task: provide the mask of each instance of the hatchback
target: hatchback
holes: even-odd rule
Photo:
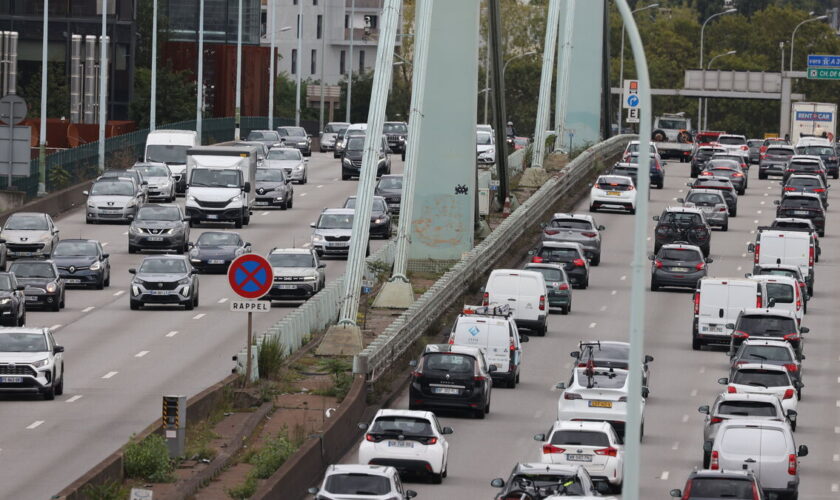
[[[657,224],[654,231],[655,237],[654,250],[656,254],[663,245],[671,243],[687,243],[699,247],[705,256],[709,256],[711,241],[711,228],[706,221],[702,211],[698,208],[676,207],[666,207],[661,215],[651,217]]]
[[[636,203],[636,188],[631,178],[627,176],[605,175],[601,175],[591,189],[589,207],[590,212],[594,212],[603,207],[626,210],[635,215]]]
[[[555,213],[549,223],[542,224],[542,241],[553,241],[572,242],[581,244],[587,257],[593,266],[599,266],[601,255],[601,231],[605,230],[604,225],[598,225],[593,216],[585,214],[563,213]]]
[[[730,217],[737,217],[738,197],[734,186],[728,178],[724,177],[700,177],[694,181],[687,183],[687,186],[693,189],[710,189],[719,190],[723,195],[726,202]]]
[[[661,247],[657,253],[649,256],[652,262],[651,269],[651,291],[657,291],[662,287],[681,287],[695,289],[700,279],[708,275],[708,264],[713,262],[712,258],[704,257],[701,249],[695,245],[681,244],[666,244]]]
[[[320,487],[309,488],[308,492],[315,496],[315,500],[343,500],[349,498],[356,500],[408,500],[418,495],[415,491],[403,488],[398,472],[393,467],[350,464],[335,464],[328,467]]]
[[[693,178],[697,178],[704,169],[706,164],[712,157],[715,153],[724,153],[727,151],[721,147],[709,146],[702,146],[697,149],[692,158],[690,166],[690,176]]]
[[[523,268],[524,270],[540,272],[543,276],[548,290],[548,303],[550,308],[559,308],[562,314],[568,314],[572,306],[572,289],[563,264],[541,263],[528,263]]]
[[[719,384],[727,386],[727,393],[741,393],[764,394],[776,396],[781,402],[782,407],[786,414],[790,411],[796,411],[798,406],[796,392],[798,383],[792,380],[785,367],[761,363],[747,363],[733,367],[732,376],[718,379]],[[796,431],[796,419],[790,422],[791,430]]]
[[[787,181],[790,176],[795,174],[818,175],[827,183],[826,168],[819,156],[793,155],[787,165],[783,175],[783,181]]]
[[[830,186],[825,183],[821,177],[817,175],[796,174],[789,177],[786,182],[779,182],[782,187],[782,196],[788,193],[797,193],[802,192],[819,194],[824,206],[828,207],[828,189]]]
[[[531,263],[559,263],[563,265],[568,278],[573,286],[583,289],[587,288],[589,284],[589,262],[585,255],[583,248],[579,243],[544,241],[538,244],[536,248],[530,251],[531,259]]]
[[[477,418],[483,418],[490,410],[492,383],[491,376],[497,367],[488,365],[480,348],[462,345],[434,344],[426,347],[420,358],[411,362],[413,368],[409,390],[409,409],[461,410],[469,413]]]
[[[739,195],[744,195],[747,187],[747,176],[738,163],[732,160],[717,159],[713,159],[706,164],[706,168],[701,174],[701,176],[711,176],[728,178],[736,189]]]
[[[536,434],[533,439],[542,443],[541,459],[542,463],[582,466],[589,474],[593,481],[603,481],[608,483],[614,491],[620,491],[623,481],[624,447],[620,438],[608,423],[595,421],[556,421],[547,434]]]
[[[14,274],[19,285],[25,286],[24,292],[26,303],[26,308],[37,307],[57,311],[65,307],[65,284],[54,262],[50,260],[18,260],[11,263],[9,267],[9,272]]]
[[[776,218],[799,218],[811,220],[815,226],[820,237],[825,237],[826,216],[825,207],[819,195],[812,193],[790,193],[784,195],[781,200],[775,200],[773,204],[777,205]]]
[[[710,189],[691,189],[685,198],[678,198],[677,201],[688,207],[695,207],[701,210],[710,226],[720,227],[722,231],[728,231],[728,225],[729,213],[727,203],[721,191]]]
[[[188,251],[190,228],[188,220],[184,215],[179,205],[171,204],[145,204],[138,210],[137,215],[131,223],[128,233],[128,252],[132,254],[144,250],[169,250],[179,253]]]
[[[760,155],[758,177],[761,180],[765,179],[770,175],[777,175],[784,176],[787,165],[790,160],[796,153],[793,147],[785,145],[773,143],[773,145],[767,146],[765,152]]]
[[[735,369],[742,365],[756,363],[775,365],[785,367],[794,382],[799,382],[800,388],[797,392],[797,398],[801,400],[802,364],[792,346],[787,341],[756,338],[745,340],[736,351],[730,351],[730,377],[734,376]]]
[[[53,259],[61,276],[64,280],[67,286],[92,286],[99,290],[110,285],[110,278],[111,274],[109,254],[105,252],[101,243],[97,240],[75,239],[64,239],[57,244],[53,253]]]
[[[718,471],[696,470],[690,473],[683,490],[675,489],[670,491],[671,497],[678,498],[682,500],[732,499],[735,500],[765,500],[765,496],[753,472],[734,470]]]

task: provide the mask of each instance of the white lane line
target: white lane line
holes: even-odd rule
[[[689,418],[690,417],[686,414],[685,413],[682,417],[682,423],[684,423],[688,422]]]
[[[192,318],[195,320],[197,320],[202,318],[207,314],[203,313],[199,313]]]
[[[759,220],[756,219],[755,221],[754,219],[754,223],[757,224],[759,223]]]
[[[742,266],[738,266],[737,269],[737,271],[741,271],[742,270]]]
[[[113,296],[118,297],[125,293],[125,291],[123,290],[121,290],[114,293]]]
[[[679,449],[680,444],[679,441],[676,441],[672,446],[672,448],[671,449],[675,451]]]
[[[87,313],[95,309],[95,307],[93,306],[88,306],[82,310],[83,313]]]
[[[43,424],[44,422],[43,420],[39,420],[34,422],[25,428],[31,430],[36,428]]]
[[[620,278],[620,280],[624,281],[625,279],[626,281],[626,275],[622,275]]]
[[[770,195],[768,193],[763,193],[765,194],[762,196],[767,197]]]
[[[840,434],[840,427],[834,427],[834,433],[836,434]]]
[[[693,397],[697,396],[698,392],[698,390],[696,389],[692,389],[690,393],[690,396]]]
[[[269,215],[269,212],[265,211],[266,212],[263,212],[259,215],[264,216]]]
[[[770,190],[772,189],[772,186],[767,186],[767,189]]]
[[[705,373],[706,369],[706,367],[705,366],[701,366],[699,370],[700,375],[701,374]]]
[[[60,324],[55,324],[50,327],[50,330],[56,330],[62,327],[64,325]]]
[[[112,371],[107,373],[100,378],[105,379],[109,379],[115,376],[115,375],[119,373],[116,371]]]
[[[675,201],[677,200],[677,197],[673,197],[672,200]]]
[[[305,243],[301,246],[304,248],[309,248],[311,245],[311,243]]]
[[[316,188],[321,188],[324,186],[322,185],[317,185]]]
[[[333,181],[337,181],[340,179],[338,178],[334,178]]]
[[[765,203],[765,201],[762,201],[761,200],[760,205],[764,205]]]
[[[603,305],[605,306],[601,306],[600,309],[601,312],[606,311],[607,307],[608,306]]]
[[[831,486],[831,492],[840,492],[840,484],[836,483],[832,483]]]
[[[127,232],[123,232],[123,235],[127,235],[130,234],[126,231]]]
[[[173,337],[178,334],[178,331],[171,331],[166,334],[166,337]]]
[[[755,234],[755,230],[750,230],[750,234]]]
[[[760,210],[758,210],[757,213],[758,214],[760,215],[761,213],[762,215],[762,211]]]
[[[612,290],[611,293],[611,295],[616,295],[617,293],[617,291],[616,290]]]
[[[68,403],[72,403],[82,398],[84,396],[80,395],[74,395],[66,400],[65,402]]]
[[[836,462],[840,462],[840,454],[834,454],[833,457],[833,461]]]
[[[108,245],[110,243],[108,242],[102,242],[101,245],[102,246],[104,247]]]
[[[149,353],[149,352],[150,351],[144,350],[139,352],[133,356],[137,358],[141,358],[143,357]]]
[[[748,255],[746,253],[742,253],[741,257],[744,258]]]
[[[663,471],[660,476],[660,479],[663,481],[667,481],[669,478],[669,471]]]
[[[219,302],[217,303],[222,304],[228,301],[228,298],[222,298],[217,301]]]
[[[596,327],[594,326],[597,326],[597,323],[593,322],[589,324],[589,328],[591,329]]]
[[[837,383],[840,384],[840,377],[837,378]]]
[[[839,409],[840,407],[840,400],[837,400],[836,403],[836,405]]]
[[[647,241],[650,241],[651,239],[651,237],[647,237]]]
[[[679,193],[683,193],[684,190],[683,189],[679,189],[678,191]]]
[[[308,194],[306,193],[300,193],[299,196],[302,197],[306,196]]]

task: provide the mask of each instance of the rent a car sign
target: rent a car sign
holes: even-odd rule
[[[833,119],[833,112],[802,111],[796,111],[796,121],[810,121],[831,122]]]

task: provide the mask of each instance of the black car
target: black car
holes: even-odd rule
[[[796,353],[798,358],[802,360],[803,342],[802,334],[810,332],[808,327],[800,327],[797,323],[794,315],[786,310],[777,310],[770,309],[745,309],[739,314],[735,323],[726,325],[732,331],[731,338],[731,352],[740,347],[745,339],[758,337],[764,339],[784,341],[788,342]]]
[[[282,126],[275,129],[280,136],[282,145],[285,147],[294,147],[300,150],[304,156],[311,156],[312,152],[311,147],[311,139],[303,127],[287,126]]]
[[[364,135],[353,135],[348,138],[344,147],[341,159],[341,176],[342,180],[348,180],[354,177],[359,177],[361,172],[365,139]],[[377,172],[377,179],[391,172],[391,163],[389,155],[390,150],[383,135],[378,155]]]
[[[137,310],[149,304],[158,305],[181,305],[188,311],[199,305],[199,282],[197,274],[185,256],[176,255],[161,255],[145,257],[138,270],[130,267],[129,273],[135,275],[130,284],[130,306],[131,310]]]
[[[669,496],[686,500],[732,499],[737,500],[765,500],[766,498],[757,479],[750,470],[694,470],[688,477],[684,490],[672,489]]]
[[[709,256],[711,239],[711,229],[700,210],[695,208],[681,207],[667,207],[660,216],[653,216],[652,219],[657,222],[654,232],[655,236],[654,253],[658,253],[663,245],[671,243],[687,243],[699,247],[705,256]]]
[[[283,210],[292,208],[294,191],[290,178],[286,177],[284,170],[280,168],[258,168],[256,172],[255,197],[254,206],[267,207],[278,207]]]
[[[375,187],[374,195],[384,197],[392,214],[399,214],[402,195],[403,183],[403,176],[400,174],[392,174],[390,175],[384,175],[380,178]]]
[[[131,222],[128,233],[128,253],[132,254],[144,250],[169,250],[179,253],[188,251],[188,246],[190,231],[189,218],[185,217],[179,205],[171,204],[145,204],[138,209],[136,217]]]
[[[727,204],[730,217],[737,217],[737,212],[738,200],[737,193],[734,186],[728,178],[711,176],[709,177],[698,177],[695,181],[687,183],[687,186],[696,189],[713,189],[721,191]]]
[[[26,299],[26,308],[37,307],[58,311],[65,306],[65,285],[53,260],[18,260],[11,263],[9,267],[9,272],[14,274],[19,284],[25,286],[24,292]]]
[[[808,145],[795,148],[798,155],[802,155],[819,156],[826,168],[827,174],[832,176],[835,179],[840,178],[840,160],[837,153],[834,148],[828,145]]]
[[[195,242],[189,244],[190,249],[188,254],[191,265],[199,272],[208,273],[226,273],[231,262],[240,255],[251,252],[251,244],[243,240],[239,234],[234,232],[214,231],[209,231],[201,234]]]
[[[385,239],[389,239],[391,235],[392,225],[390,208],[383,197],[379,196],[374,196],[372,201],[371,220],[369,235],[371,238],[378,237]],[[356,196],[351,196],[346,199],[343,208],[355,209]]]
[[[651,254],[649,257],[652,262],[651,271],[651,282],[650,287],[652,291],[657,291],[662,287],[680,287],[696,289],[700,279],[708,274],[707,264],[714,261],[710,258],[704,257],[701,249],[695,245],[681,244],[667,244],[662,246],[656,254]]]
[[[781,200],[775,200],[774,202],[777,206],[776,218],[793,218],[808,219],[812,221],[817,230],[819,236],[824,238],[825,234],[826,215],[824,206],[818,194],[806,193],[786,194]]]
[[[490,408],[492,385],[491,375],[495,367],[489,367],[479,348],[445,344],[427,346],[419,359],[410,363],[413,368],[409,389],[409,410],[427,410],[465,410],[478,418],[483,418]]]
[[[408,134],[407,122],[385,122],[383,128],[383,132],[386,136],[389,147],[395,153],[400,153],[403,161],[405,160],[406,146],[406,141]]]
[[[788,177],[787,182],[779,182],[782,186],[782,197],[786,194],[799,192],[814,193],[818,194],[823,202],[824,206],[828,207],[828,189],[829,185],[825,184],[822,178],[817,175],[811,175],[798,174]]]
[[[707,146],[699,147],[692,157],[690,165],[690,176],[694,178],[698,177],[701,172],[705,169],[705,165],[715,153],[724,153],[727,151],[722,148]]]
[[[806,157],[805,158],[794,156],[787,165],[783,175],[783,182],[786,182],[790,176],[795,174],[816,175],[820,176],[825,183],[827,183],[827,178],[824,166],[819,159]]]
[[[583,248],[579,243],[567,242],[544,241],[539,243],[537,247],[529,252],[531,256],[531,262],[536,263],[559,263],[563,264],[569,280],[573,287],[583,289],[588,288],[589,278],[589,263],[585,255]]]
[[[78,239],[67,239],[59,241],[53,252],[52,257],[58,269],[60,276],[64,279],[66,286],[92,286],[99,290],[110,285],[110,278],[111,272],[110,267],[109,254],[105,252],[100,242],[96,240]]]
[[[775,144],[767,147],[759,161],[758,179],[765,179],[770,175],[784,175],[785,170],[790,159],[796,154],[794,148],[790,146],[781,144]]]
[[[0,272],[0,323],[4,326],[24,326],[26,319],[26,314],[24,286],[18,283],[14,273]]]

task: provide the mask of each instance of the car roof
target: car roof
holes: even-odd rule
[[[375,415],[374,419],[381,417],[394,416],[411,417],[424,418],[434,422],[435,414],[429,411],[428,411],[397,409],[379,409]]]
[[[694,207],[672,206],[668,206],[662,211],[666,212],[670,212],[691,213],[698,214],[702,215],[702,211],[699,209]]]
[[[404,176],[401,174],[385,174],[380,177],[380,180],[384,178],[401,178]]]
[[[517,463],[514,469],[513,473],[546,474],[559,474],[571,476],[574,475],[582,475],[583,468],[578,465],[549,464],[545,463]]]
[[[612,425],[605,421],[555,421],[552,427],[552,432],[564,430],[576,430],[595,431],[608,432],[608,430]]]
[[[698,246],[685,243],[670,243],[668,244],[663,244],[660,248],[674,249],[678,249],[693,250],[699,252],[703,252]]]
[[[787,349],[793,350],[793,348],[789,342],[782,340],[778,340],[762,338],[746,338],[742,343],[742,345],[750,345],[771,346],[789,348]]]
[[[792,432],[788,423],[780,420],[760,419],[740,418],[738,419],[729,419],[725,420],[718,425],[720,425],[717,436],[723,436],[722,432],[724,428],[735,427],[756,427],[773,428],[784,431]]]
[[[16,212],[12,214],[8,217],[23,216],[39,216],[46,217],[47,215],[46,213],[40,212]]]
[[[768,282],[777,282],[786,284],[797,285],[796,279],[789,276],[767,275],[752,275],[751,279],[763,281]]]
[[[396,473],[396,468],[389,466],[353,464],[334,464],[329,466],[326,472],[326,475],[340,474],[363,474],[393,477]]]
[[[552,220],[559,219],[574,219],[585,220],[590,222],[594,222],[594,217],[588,214],[568,213],[554,213],[551,218]]]
[[[710,181],[715,182],[719,182],[727,184],[732,185],[731,180],[723,176],[707,176],[703,177],[697,178],[693,184],[695,184],[699,181],[700,182],[708,182]]]
[[[428,344],[424,350],[423,355],[431,353],[449,353],[469,355],[475,358],[482,356],[482,351],[476,347],[451,344]]]
[[[559,270],[565,273],[565,269],[564,265],[560,264],[552,263],[527,263],[523,269],[526,270],[530,270],[538,268],[542,268]]]
[[[721,392],[718,396],[716,401],[752,401],[778,403],[779,401],[778,396],[774,394],[762,393],[746,393],[742,392],[736,393]]]
[[[613,178],[617,178],[625,180],[632,184],[633,182],[631,177],[612,174],[603,174],[598,177],[599,181],[602,178],[608,178],[606,177]]]
[[[821,159],[819,156],[811,155],[795,155],[791,158],[791,162],[795,161],[811,163],[821,163]]]
[[[189,261],[186,255],[170,254],[161,254],[159,255],[148,255],[144,257],[143,261],[150,260],[178,259],[183,261],[190,262]]]
[[[328,122],[327,125],[348,125],[351,123],[347,122]]]
[[[782,198],[791,198],[802,197],[813,198],[821,201],[820,195],[816,193],[804,192],[787,192]]]
[[[583,251],[583,247],[581,243],[562,241],[542,241],[541,243],[542,247],[557,248],[574,248]]]
[[[797,317],[793,311],[787,309],[769,308],[746,308],[742,310],[742,315],[758,316],[779,317],[785,317],[794,319]]]
[[[805,178],[816,179],[822,181],[822,177],[818,175],[814,174],[800,173],[802,174],[792,174],[788,179],[788,181],[795,178]]]
[[[733,370],[737,371],[751,369],[759,369],[767,371],[774,371],[787,373],[787,369],[783,366],[771,364],[757,363],[746,363],[744,364],[736,365]]]
[[[299,248],[273,248],[269,253],[269,255],[276,254],[292,254],[309,255],[313,252],[309,249]]]
[[[744,470],[733,470],[735,469],[717,470],[704,469],[700,470],[695,470],[690,474],[690,478],[712,478],[716,477],[731,478],[740,478],[752,480],[756,477],[752,471]]]
[[[715,194],[719,195],[721,197],[723,196],[721,192],[721,190],[711,189],[707,189],[700,187],[698,188],[691,188],[687,194],[687,196],[694,193]]]
[[[38,333],[43,334],[49,329],[44,327],[0,327],[0,335],[4,334],[13,333]]]
[[[371,199],[376,200],[386,201],[384,197],[382,196],[374,195]],[[354,200],[358,197],[355,195],[351,195],[346,198],[345,203],[350,200],[352,199]]]
[[[69,238],[65,239],[61,239],[57,244],[59,244],[65,242],[79,242],[100,243],[99,240],[92,239],[76,238]]]
[[[795,271],[798,273],[800,272],[800,268],[796,265],[788,264],[775,264],[768,263],[764,264],[760,264],[756,265],[757,268],[762,269],[775,269],[790,270]]]
[[[745,139],[747,138],[743,135],[735,134],[721,134],[720,133],[719,138],[726,137],[743,138]]]
[[[769,147],[767,148],[780,148],[790,150],[795,152],[795,150],[794,146],[787,144],[771,144],[767,146]]]
[[[815,229],[815,226],[810,219],[795,218],[789,217],[788,218],[782,217],[778,217],[774,219],[774,222],[784,222],[797,223],[807,225]]]
[[[271,151],[276,151],[274,150],[281,151],[292,151],[299,152],[300,150],[294,147],[275,147],[271,148]]]
[[[330,214],[349,215],[353,215],[355,211],[354,209],[342,208],[325,208],[320,214]]]

